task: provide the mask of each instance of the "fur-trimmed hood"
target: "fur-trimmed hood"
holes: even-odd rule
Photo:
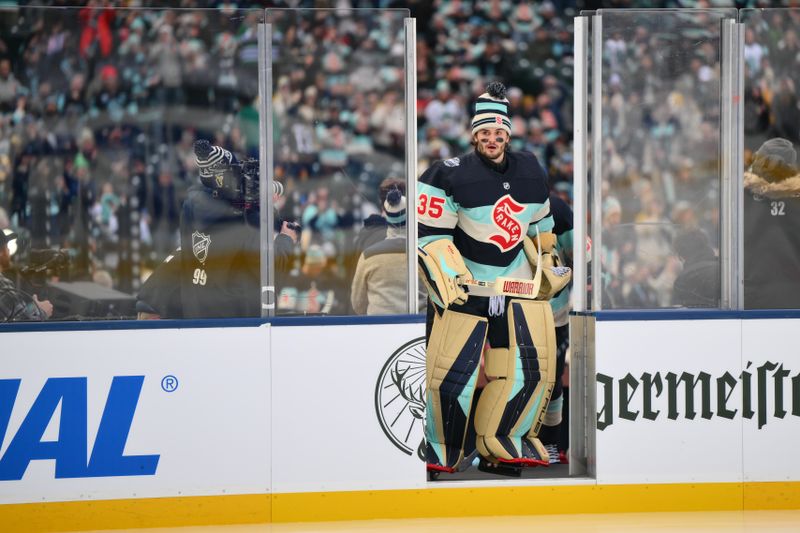
[[[755,195],[762,197],[773,199],[800,198],[800,173],[778,182],[771,183],[760,176],[750,172],[744,172],[744,186],[746,190]]]

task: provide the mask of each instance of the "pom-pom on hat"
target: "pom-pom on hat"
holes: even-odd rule
[[[388,224],[396,227],[405,225],[406,221],[406,199],[398,188],[396,188],[389,191],[383,206],[385,211]]]
[[[493,128],[502,128],[511,136],[511,123],[508,106],[509,102],[506,96],[506,88],[501,82],[492,82],[487,87],[487,91],[479,96],[475,105],[475,112],[471,123],[473,136],[481,129]]]

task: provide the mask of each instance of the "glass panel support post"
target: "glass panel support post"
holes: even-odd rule
[[[276,298],[275,290],[274,253],[274,214],[272,197],[273,181],[273,159],[274,144],[272,122],[272,26],[268,24],[258,24],[258,69],[259,95],[258,103],[259,119],[259,172],[260,238],[261,316],[270,317],[274,315]]]
[[[734,308],[738,310],[744,310],[744,160],[744,107],[745,93],[744,70],[745,26],[742,22],[735,25],[737,31],[736,40],[737,47],[734,64],[737,69],[736,80],[737,97],[734,101],[736,105],[734,111],[738,113],[735,130],[737,137],[735,144],[736,151],[733,159],[734,171],[732,175],[735,206],[733,224],[735,231],[734,237],[735,251],[733,298]]]
[[[583,312],[587,310],[587,256],[586,252],[587,232],[587,159],[588,65],[588,17],[579,16],[574,18],[574,85],[573,114],[574,142],[573,149],[574,157],[573,180],[574,185],[573,208],[573,226],[574,230],[573,251],[573,310]]]
[[[591,264],[592,280],[592,310],[597,311],[601,309],[602,295],[602,267],[601,263],[602,249],[602,162],[603,154],[602,131],[602,76],[603,48],[602,15],[593,15],[592,20],[592,92],[591,96],[592,120],[592,139],[591,218],[592,258]]]
[[[406,177],[407,263],[407,310],[409,314],[415,314],[419,312],[418,305],[418,290],[417,257],[416,249],[417,237],[416,207],[417,201],[417,111],[416,102],[417,98],[416,79],[416,18],[404,18],[405,40],[405,105],[406,109],[405,128],[406,159],[405,164]]]
[[[720,229],[720,258],[721,294],[720,307],[724,309],[741,309],[741,257],[740,252],[741,242],[740,217],[743,181],[742,107],[743,103],[742,69],[743,61],[741,46],[742,25],[731,19],[723,19],[722,25],[721,70],[721,124]]]

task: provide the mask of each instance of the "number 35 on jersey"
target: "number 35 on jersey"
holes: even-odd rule
[[[419,195],[419,199],[417,209],[417,213],[421,216],[427,215],[432,218],[437,219],[441,217],[443,213],[443,207],[445,203],[445,199],[440,197],[432,196],[423,193]]]

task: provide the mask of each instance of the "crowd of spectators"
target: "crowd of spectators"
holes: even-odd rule
[[[256,29],[265,12],[261,9],[175,10],[149,9],[146,1],[129,10],[96,0],[81,7],[21,7],[0,12],[0,205],[7,225],[18,229],[24,249],[61,248],[71,251],[70,278],[87,279],[133,294],[147,275],[177,244],[180,206],[196,176],[191,148],[195,138],[207,138],[244,156],[258,156],[258,51]],[[384,12],[327,10],[316,13],[270,11],[272,27],[275,179],[285,184],[285,194],[276,202],[281,218],[299,221],[304,227],[295,264],[284,284],[298,286],[298,297],[282,311],[349,313],[349,285],[360,251],[355,241],[365,219],[380,213],[376,186],[385,178],[402,178],[405,172],[404,9]],[[468,149],[468,105],[491,79],[505,79],[518,114],[514,147],[532,149],[550,164],[554,180],[568,183],[570,173],[568,95],[572,7],[546,2],[533,7],[510,3],[398,2],[397,7],[410,7],[418,21],[418,49],[420,170],[435,159]],[[322,289],[314,293],[332,295],[333,300],[309,306],[304,277],[323,266]],[[396,7],[386,2],[339,2],[336,7]],[[218,7],[212,2],[183,1],[182,8]],[[298,7],[280,2],[265,7]]]
[[[70,274],[134,295],[149,271],[177,246],[180,207],[187,189],[197,180],[192,151],[193,140],[204,137],[245,157],[259,155],[257,27],[267,7],[322,7],[319,2],[268,2],[246,10],[206,0],[183,0],[177,9],[156,9],[158,2],[139,1],[132,8],[114,8],[109,1],[93,0],[82,6],[21,7],[0,9],[0,226],[13,226],[26,248],[70,249]],[[470,105],[491,80],[501,80],[508,86],[513,120],[512,148],[533,151],[548,171],[553,189],[570,201],[572,185],[572,20],[579,10],[601,7],[598,2],[550,1],[536,2],[440,0],[407,2],[342,0],[317,13],[271,10],[266,14],[272,24],[274,177],[285,185],[276,205],[281,217],[303,225],[295,263],[281,283],[290,288],[280,312],[350,313],[349,287],[360,252],[356,241],[364,220],[379,214],[378,183],[405,176],[404,18],[408,7],[417,21],[418,171],[436,160],[469,150]],[[693,225],[703,229],[717,249],[719,232],[719,45],[716,18],[691,16],[672,26],[657,19],[605,31],[604,198],[604,282],[611,307],[671,306],[670,286],[681,268],[671,242],[677,226]],[[779,134],[796,141],[798,38],[798,15],[768,16],[747,31],[746,129],[749,135]],[[681,3],[617,1],[613,7],[675,7]],[[381,7],[383,11],[345,11],[347,7]]]
[[[647,308],[672,306],[672,285],[683,267],[671,244],[677,228],[691,226],[701,227],[718,247],[719,240],[720,143],[721,111],[720,107],[721,63],[720,14],[654,17],[634,14],[604,17],[602,160],[603,193],[602,220],[602,286],[604,307]]]
[[[151,270],[177,246],[180,209],[186,190],[198,179],[191,145],[201,136],[246,155],[258,155],[258,118],[255,108],[258,86],[256,27],[263,18],[262,10],[236,11],[117,9],[108,2],[92,1],[81,7],[25,7],[0,9],[0,222],[16,229],[21,244],[16,263],[27,263],[31,249],[68,249],[70,266],[57,272],[61,280],[86,280],[133,295]]]
[[[678,251],[685,250],[691,239],[713,249],[719,273],[722,110],[719,106],[723,69],[719,18],[737,16],[735,9],[702,14],[690,12],[659,17],[645,14],[625,13],[604,17],[603,70],[603,100],[602,265],[603,306],[610,308],[651,308],[694,305],[717,307],[719,303],[719,285],[715,299],[699,294],[693,298],[679,297],[672,288],[687,263]],[[745,26],[745,86],[744,103],[745,165],[750,163],[752,151],[770,137],[784,137],[796,144],[800,141],[800,110],[795,87],[799,80],[800,44],[797,40],[800,16],[796,10],[778,12],[747,10],[740,12]],[[688,254],[701,253],[710,255],[704,250],[688,250]],[[701,3],[698,7],[714,7]]]

